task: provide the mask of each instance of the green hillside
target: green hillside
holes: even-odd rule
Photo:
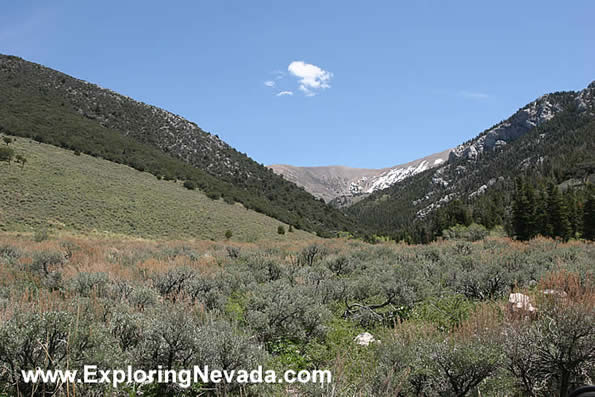
[[[78,232],[119,234],[151,238],[193,238],[223,240],[228,229],[233,232],[232,240],[249,241],[264,239],[286,240],[308,238],[313,236],[300,230],[282,235],[278,234],[278,226],[283,225],[287,232],[288,226],[274,219],[245,208],[239,204],[228,204],[221,200],[213,200],[197,190],[192,191],[184,188],[181,182],[159,180],[149,173],[137,171],[129,167],[83,154],[77,156],[71,151],[17,137],[10,147],[28,159],[24,168],[16,164],[0,163],[0,230],[30,232],[45,228]]]

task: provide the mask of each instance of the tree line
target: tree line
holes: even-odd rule
[[[581,237],[592,240],[595,235],[595,199],[594,190],[591,185],[584,191],[576,191],[571,189],[561,192],[560,188],[551,181],[545,185],[535,185],[520,178],[516,181],[516,189],[513,197],[512,220],[512,233],[518,240],[528,240],[539,235],[554,238],[559,238],[566,241],[571,238]]]

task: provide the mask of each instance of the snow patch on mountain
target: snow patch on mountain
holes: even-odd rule
[[[371,185],[366,191],[367,193],[371,193],[377,190],[381,190],[391,186],[392,185],[403,180],[408,177],[415,175],[430,168],[429,162],[425,160],[414,166],[410,166],[402,168],[394,168],[371,179],[373,180]]]

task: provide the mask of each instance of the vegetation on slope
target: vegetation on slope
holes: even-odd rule
[[[595,172],[595,117],[592,111],[586,111],[575,103],[576,93],[558,93],[547,96],[548,100],[559,105],[562,110],[553,117],[522,135],[492,150],[486,150],[474,159],[451,157],[447,164],[436,170],[430,170],[412,177],[387,189],[377,192],[346,210],[366,227],[399,240],[424,243],[439,237],[445,229],[458,224],[478,223],[490,229],[498,225],[504,226],[511,236],[517,236],[513,226],[513,200],[518,177],[529,182],[544,192],[549,184],[561,185],[565,192],[565,201],[568,207],[580,212],[593,193],[592,185]],[[582,222],[575,222],[572,232],[565,236],[583,237]],[[584,91],[591,102],[595,86]],[[471,142],[476,142],[486,133],[482,133]]]
[[[309,242],[245,244],[214,242],[180,242],[97,240],[73,238],[35,242],[23,237],[0,235],[0,368],[0,394],[31,396],[51,395],[172,396],[395,396],[500,396],[505,395],[566,396],[570,389],[592,381],[595,364],[595,295],[593,280],[595,246],[591,243],[557,243],[543,238],[521,243],[505,239],[488,239],[474,243],[451,241],[419,246],[389,244],[372,246],[358,241],[321,240]],[[99,369],[125,368],[129,364],[135,369],[186,369],[207,364],[211,369],[253,369],[262,364],[266,370],[331,369],[333,384],[279,385],[195,384],[188,388],[164,384],[122,385],[48,384],[45,389],[23,382],[20,369],[81,369],[83,365],[97,365]],[[510,292],[524,293],[537,311],[513,310],[506,305]],[[377,341],[363,347],[353,340],[362,332],[370,332]]]
[[[355,230],[355,224],[339,211],[329,207],[323,202],[227,145],[216,136],[204,132],[193,123],[161,109],[138,102],[132,99],[33,63],[15,57],[0,55],[0,132],[29,138],[121,163],[166,179],[190,180],[210,197],[241,203],[246,207],[265,214],[302,229],[328,235],[338,231]]]
[[[202,192],[188,190],[179,182],[160,180],[148,173],[135,170],[129,167],[83,154],[76,155],[71,151],[16,137],[14,142],[7,146],[27,159],[24,166],[0,161],[0,230],[11,231],[34,231],[45,228],[61,230],[122,234],[150,238],[194,238],[224,240],[227,229],[231,231],[232,240],[283,239],[296,239],[311,235],[299,230],[282,236],[278,232],[279,221],[245,208],[239,204],[228,204],[221,200],[208,199]]]

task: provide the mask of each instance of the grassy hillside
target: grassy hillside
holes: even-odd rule
[[[248,241],[262,239],[286,240],[303,238],[311,235],[301,231],[279,235],[276,230],[282,223],[274,219],[247,209],[239,204],[230,205],[221,200],[208,199],[202,192],[186,190],[180,182],[158,180],[153,175],[135,170],[129,167],[86,155],[75,156],[74,152],[20,138],[10,146],[29,160],[24,168],[14,164],[0,163],[0,229],[7,231],[33,231],[47,227],[58,230],[123,234],[144,237],[177,238],[224,239],[226,230],[233,230],[232,240]]]

